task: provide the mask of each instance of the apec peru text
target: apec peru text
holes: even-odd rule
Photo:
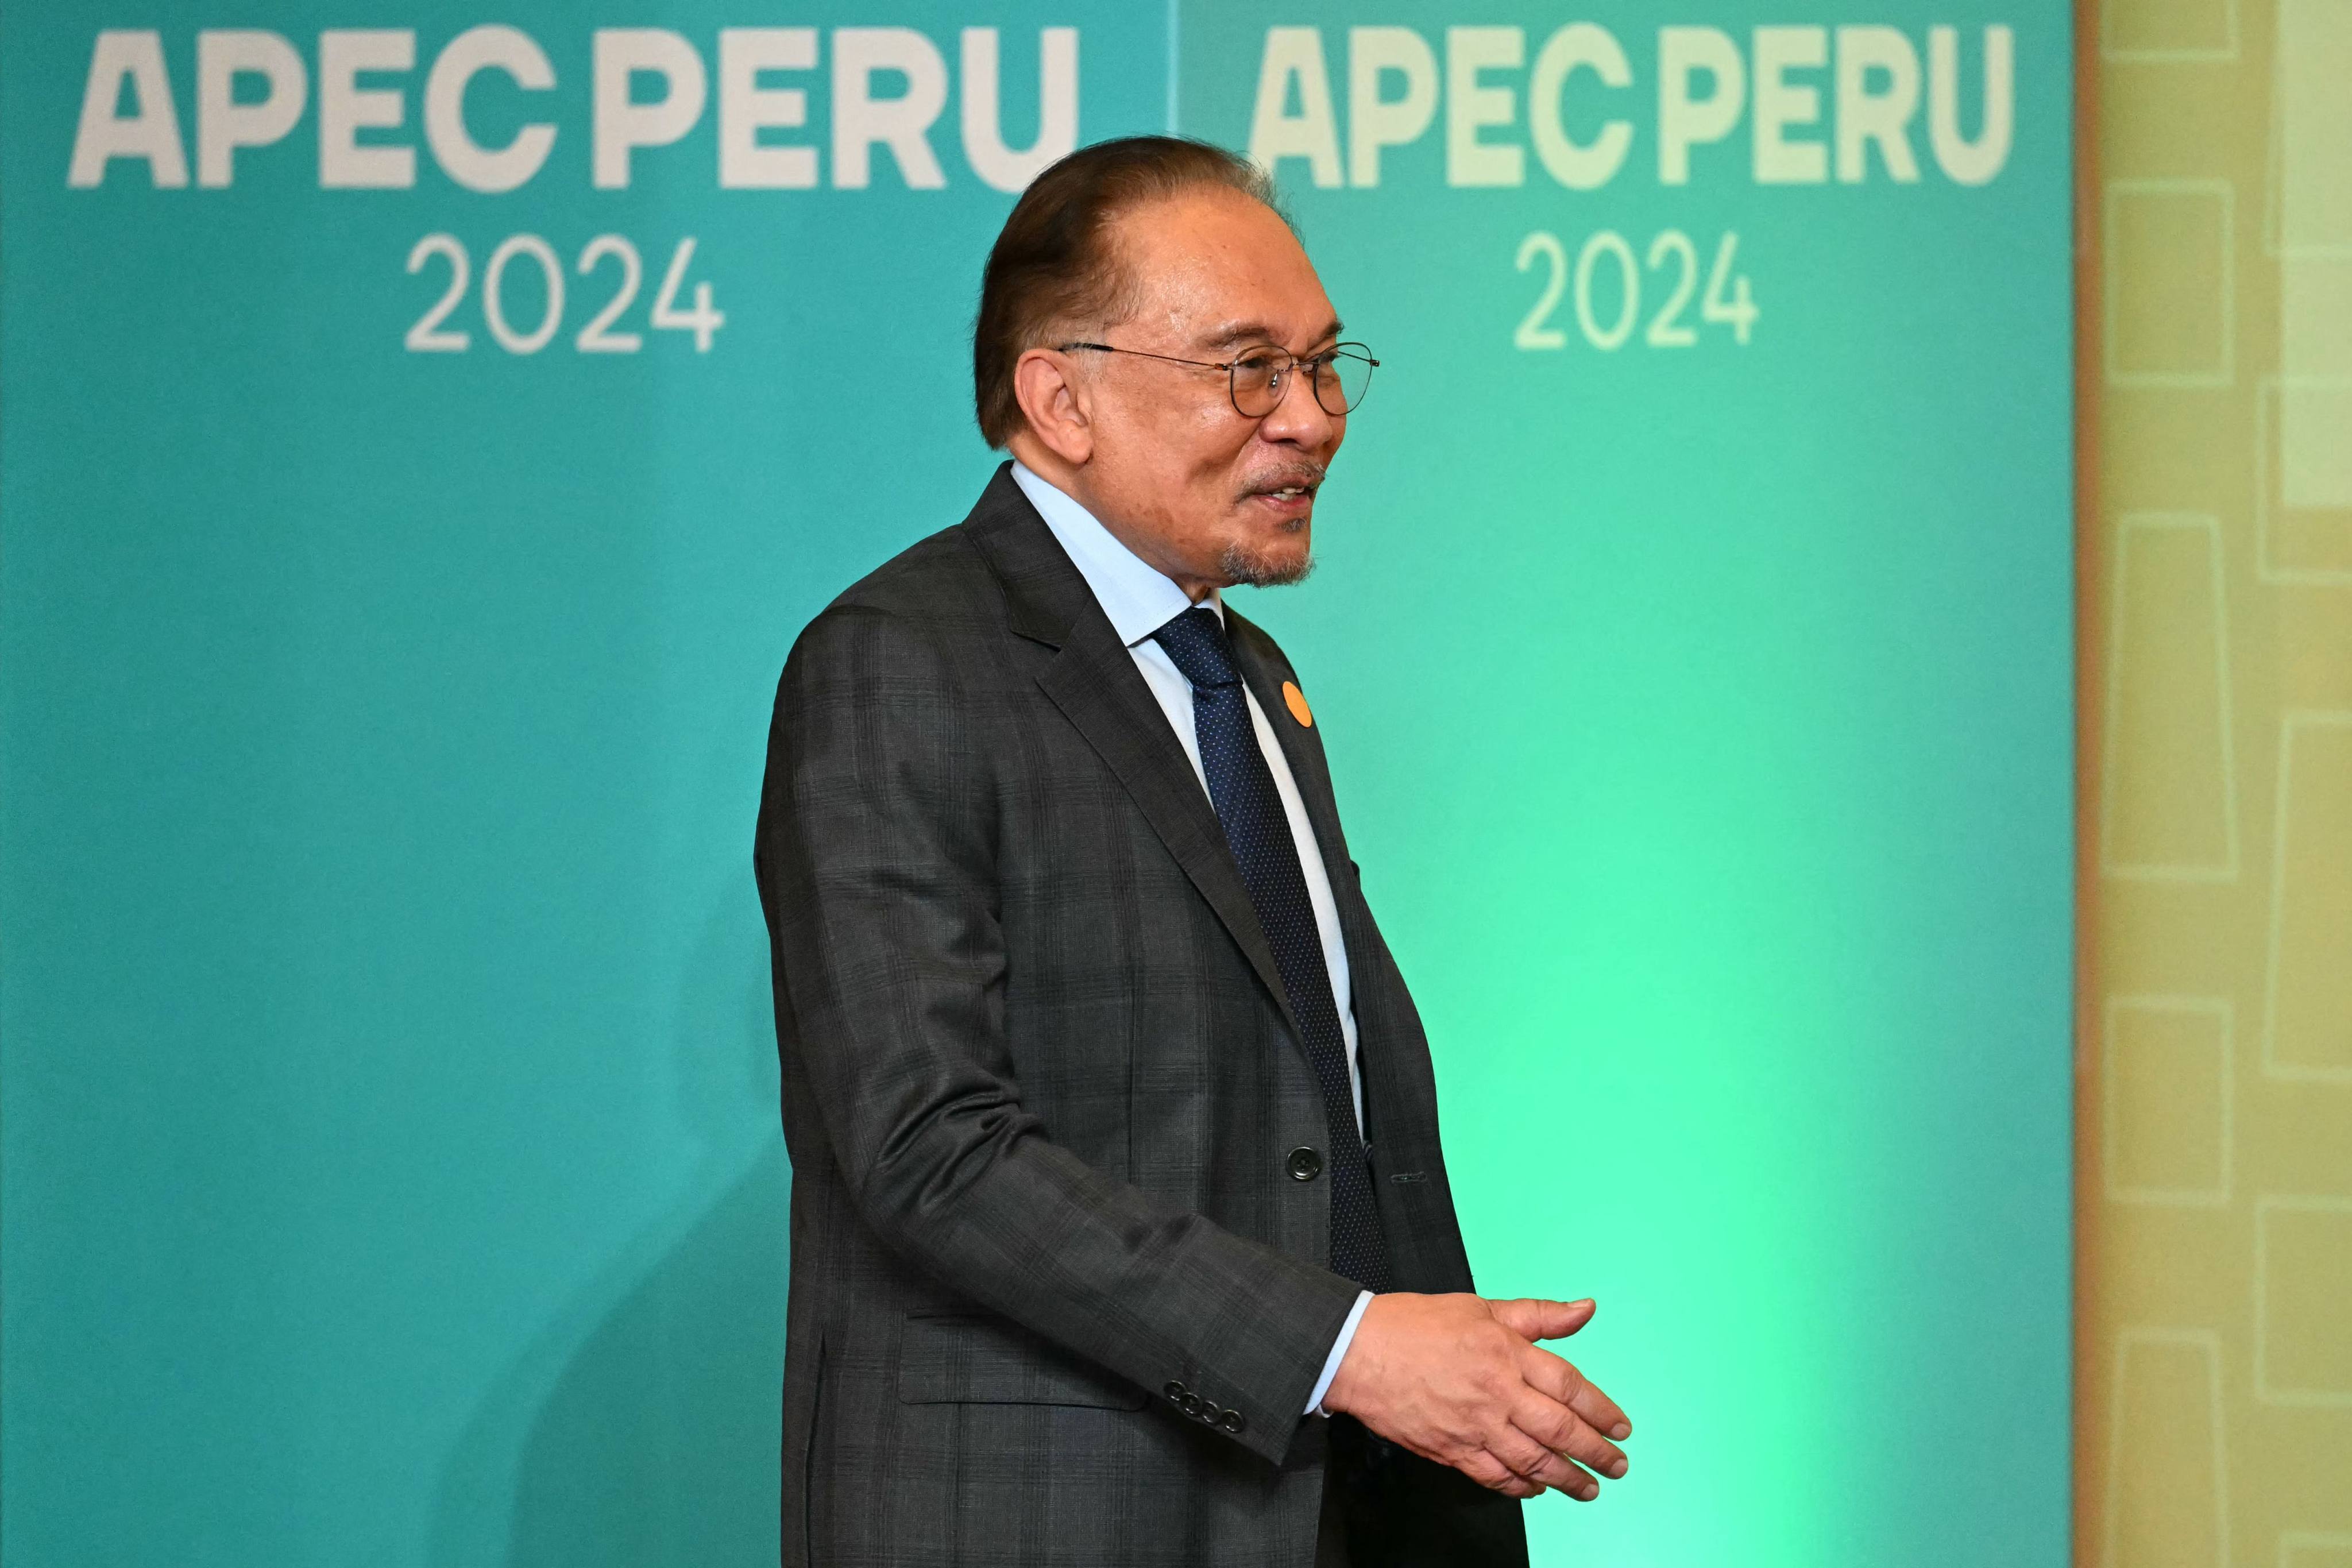
[[[672,177],[709,170],[721,189],[866,189],[887,163],[905,188],[946,189],[956,174],[1012,192],[1080,142],[1079,29],[1041,28],[1017,83],[1027,144],[1009,144],[1001,110],[1007,89],[999,28],[964,26],[950,45],[910,26],[726,26],[701,39],[657,26],[593,29],[584,85],[562,79],[546,48],[522,28],[486,23],[443,40],[425,64],[415,28],[330,28],[307,40],[257,28],[198,29],[175,59],[160,30],[109,29],[95,35],[67,177],[73,188],[144,175],[154,187],[187,187],[202,188],[228,188],[253,160],[311,157],[320,188],[415,189],[422,154],[453,184],[484,193],[514,191],[540,176],[570,121],[585,112],[592,185],[622,190],[666,159]],[[1928,162],[1956,184],[1985,184],[2007,163],[2012,136],[2014,34],[1999,24],[1965,41],[1957,27],[1757,26],[1743,37],[1707,25],[1659,26],[1645,94],[1632,58],[1607,27],[1574,21],[1547,33],[1515,26],[1352,27],[1267,27],[1257,61],[1247,149],[1265,166],[1323,187],[1377,188],[1385,152],[1438,137],[1448,186],[1519,187],[1540,176],[1570,189],[1594,190],[1641,166],[1666,185],[1742,175],[1760,184],[1916,182]],[[193,57],[192,111],[184,119],[172,72]],[[677,147],[708,118],[715,122],[715,153]],[[1633,158],[1645,127],[1654,153]]]

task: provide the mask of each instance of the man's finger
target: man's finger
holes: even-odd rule
[[[1568,1303],[1540,1298],[1488,1301],[1488,1310],[1497,1321],[1522,1338],[1531,1342],[1571,1336],[1591,1320],[1598,1307],[1591,1298]]]
[[[1585,1501],[1598,1495],[1598,1481],[1553,1450],[1513,1426],[1507,1426],[1489,1438],[1486,1450],[1514,1473],[1542,1489],[1559,1489]]]
[[[1481,1449],[1459,1461],[1454,1467],[1482,1486],[1523,1500],[1540,1494],[1544,1489],[1542,1484],[1519,1475],[1490,1453]]]
[[[1574,1459],[1601,1475],[1612,1479],[1622,1478],[1629,1467],[1624,1454],[1569,1408],[1530,1389],[1523,1391],[1511,1410],[1512,1426],[1547,1449]]]
[[[1531,1346],[1519,1356],[1522,1379],[1544,1395],[1573,1410],[1582,1420],[1601,1435],[1622,1442],[1632,1435],[1630,1421],[1614,1401],[1582,1375],[1574,1365],[1552,1352]]]

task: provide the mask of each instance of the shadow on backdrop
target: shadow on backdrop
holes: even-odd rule
[[[683,1130],[703,1151],[672,1210],[630,1242],[490,1389],[443,1468],[428,1561],[436,1568],[706,1568],[772,1563],[777,1556],[778,1476],[790,1175],[776,1115],[776,1070],[767,957],[746,875],[745,887],[710,916],[687,967],[674,1048]]]

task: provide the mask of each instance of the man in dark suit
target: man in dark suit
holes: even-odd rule
[[[1012,453],[963,522],[917,543],[839,596],[797,639],[779,690],[754,861],[772,946],[785,1131],[794,1168],[782,1475],[784,1562],[811,1567],[1524,1564],[1518,1500],[1552,1487],[1588,1500],[1622,1468],[1623,1413],[1566,1362],[1531,1343],[1580,1328],[1592,1305],[1475,1297],[1440,1146],[1430,1055],[1412,999],[1363,899],[1302,683],[1275,642],[1217,598],[1221,586],[1296,581],[1307,570],[1313,500],[1374,363],[1340,329],[1313,269],[1252,165],[1198,142],[1139,137],[1073,153],[1028,188],[991,254],[974,339],[981,428]]]

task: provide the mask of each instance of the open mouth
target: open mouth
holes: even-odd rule
[[[1319,485],[1319,479],[1303,479],[1288,484],[1262,486],[1248,492],[1248,499],[1273,509],[1285,511],[1299,511],[1310,507]]]

